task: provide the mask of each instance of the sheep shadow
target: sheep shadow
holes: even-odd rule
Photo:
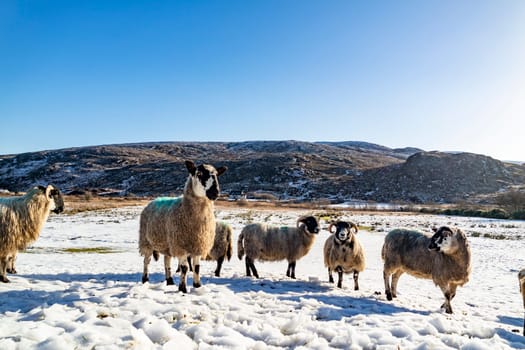
[[[323,282],[317,281],[289,280],[284,279],[277,281],[265,279],[256,279],[248,277],[242,277],[240,278],[220,278],[210,279],[209,283],[224,286],[236,293],[249,292],[261,292],[274,295],[278,300],[291,302],[297,304],[299,309],[303,303],[311,301],[315,304],[318,304],[317,319],[329,321],[334,320],[340,320],[344,317],[350,317],[362,314],[368,315],[377,314],[382,314],[393,315],[401,313],[412,313],[422,315],[430,315],[432,311],[426,311],[397,306],[393,303],[379,300],[373,297],[357,297],[350,294],[344,295],[333,295],[328,292],[335,290],[334,287]],[[349,289],[347,293],[352,293]]]
[[[519,329],[520,333],[514,333],[504,329],[500,328],[496,328],[495,330],[497,335],[501,338],[509,342],[509,346],[514,349],[525,349],[525,336],[521,335],[522,329],[522,328]]]

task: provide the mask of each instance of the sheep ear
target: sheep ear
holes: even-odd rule
[[[54,186],[50,185],[48,185],[45,190],[45,193],[47,198],[51,198],[52,196],[52,191],[54,190]]]
[[[196,171],[196,167],[194,163],[195,162],[189,161],[191,160],[186,160],[185,163],[187,169],[192,176],[195,175]]]
[[[438,230],[438,228],[436,227],[431,227],[431,229],[435,234]]]
[[[219,176],[223,174],[225,171],[226,173],[227,168],[226,166],[222,166],[216,169],[217,171],[217,175]]]

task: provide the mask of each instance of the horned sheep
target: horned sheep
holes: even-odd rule
[[[525,308],[525,269],[524,269],[520,271],[518,275],[518,278],[520,282],[520,289],[521,295],[523,299],[523,308]],[[525,336],[525,317],[524,315],[523,322],[523,336]]]
[[[64,207],[64,201],[59,189],[52,185],[48,185],[47,187],[39,186],[34,187],[22,196],[0,198],[0,282],[10,282],[6,275],[7,272],[16,273],[14,263],[18,251],[23,250],[30,244],[38,239],[43,226],[48,217],[50,212],[59,213],[63,211]]]
[[[226,171],[226,167],[215,168],[211,165],[204,164],[197,166],[191,161],[186,161],[185,165],[189,173],[184,189],[182,197],[168,198],[164,197],[155,199],[144,208],[140,216],[139,243],[139,252],[144,257],[143,284],[149,280],[148,267],[152,256],[158,259],[159,254],[164,254],[165,279],[168,285],[175,284],[171,275],[171,257],[176,256],[181,267],[181,273],[178,290],[187,293],[186,276],[188,271],[187,256],[191,257],[195,264],[193,275],[193,287],[201,287],[200,274],[200,259],[208,254],[213,245],[215,233],[214,201],[218,198],[220,191],[218,177]]]
[[[471,253],[469,244],[465,235],[460,229],[443,226],[438,229],[434,229],[435,234],[431,237],[418,231],[403,229],[395,229],[387,234],[382,249],[382,256],[384,263],[384,269],[383,273],[386,297],[390,300],[397,296],[397,284],[400,277],[405,272],[418,278],[432,279],[435,284],[440,287],[445,297],[445,302],[441,307],[445,309],[445,313],[452,313],[451,300],[455,297],[457,286],[462,286],[468,282],[471,270]]]
[[[245,253],[246,255],[245,260],[246,272],[247,276],[251,276],[252,271],[255,277],[260,278],[254,264],[254,260],[273,261],[288,260],[288,266],[286,276],[296,279],[295,273],[296,261],[306,255],[310,250],[319,231],[319,225],[317,219],[312,216],[302,216],[297,221],[296,227],[275,227],[260,223],[250,224],[243,228],[238,238],[238,256],[241,261]]]
[[[359,285],[358,281],[359,273],[363,271],[365,267],[365,256],[363,248],[356,236],[358,228],[353,222],[338,221],[334,224],[330,224],[328,231],[333,234],[325,241],[323,252],[324,252],[324,265],[328,268],[329,282],[334,284],[333,271],[337,271],[338,275],[338,280],[337,287],[342,288],[343,273],[353,273],[354,285],[354,290],[359,290]]]

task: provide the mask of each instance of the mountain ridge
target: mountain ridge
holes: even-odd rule
[[[76,147],[0,156],[0,188],[14,192],[23,191],[37,184],[54,183],[66,193],[80,193],[84,191],[122,195],[152,196],[181,194],[187,175],[183,162],[187,159],[217,165],[226,165],[229,169],[221,178],[221,188],[226,195],[237,196],[243,193],[264,192],[281,199],[313,200],[322,198],[334,201],[365,200],[382,202],[449,203],[460,201],[484,201],[500,192],[522,186],[525,181],[525,166],[496,160],[488,156],[466,153],[427,152],[418,148],[408,147],[395,149],[363,141],[311,142],[293,140],[235,142],[148,142]]]

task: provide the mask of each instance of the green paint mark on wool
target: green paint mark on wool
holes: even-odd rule
[[[168,209],[173,207],[174,206],[179,206],[181,202],[183,197],[181,196],[179,197],[160,197],[155,199],[154,202],[156,208],[161,209]]]

